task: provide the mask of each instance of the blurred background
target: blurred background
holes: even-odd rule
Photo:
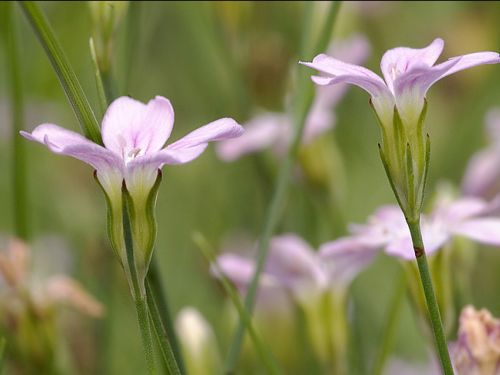
[[[260,110],[285,112],[285,98],[293,92],[296,70],[308,68],[297,65],[304,2],[145,2],[131,2],[118,32],[115,78],[121,94],[145,102],[160,94],[170,99],[176,113],[172,141],[203,125],[222,117],[232,117],[242,125]],[[93,168],[77,160],[52,154],[46,147],[26,141],[27,195],[29,206],[29,237],[32,243],[63,248],[65,262],[55,262],[42,254],[39,267],[61,267],[106,306],[106,315],[98,320],[82,317],[77,330],[71,325],[65,326],[66,340],[75,352],[80,374],[142,374],[144,363],[138,327],[126,280],[106,238],[106,202],[93,177]],[[225,358],[231,338],[235,312],[192,239],[193,232],[201,232],[218,252],[241,238],[258,239],[281,161],[268,149],[228,163],[217,158],[213,143],[197,161],[181,166],[165,166],[157,204],[158,237],[155,251],[174,316],[182,307],[193,306],[199,310],[214,328],[221,354]],[[329,164],[315,158],[311,147],[297,163],[303,168],[292,176],[285,209],[277,234],[295,232],[315,247],[347,234],[346,223],[363,223],[378,206],[395,202],[376,147],[381,135],[366,92],[353,86],[335,109],[337,125],[318,139],[317,147],[334,147],[338,168],[334,171],[321,169]],[[399,46],[423,48],[439,36],[446,42],[440,62],[454,56],[481,51],[500,51],[498,26],[500,3],[479,1],[395,2],[343,2],[332,38],[343,38],[355,33],[365,34],[371,45],[371,54],[365,66],[380,75],[379,61],[386,50]],[[489,108],[500,105],[500,67],[488,65],[460,72],[437,83],[428,93],[427,129],[432,141],[431,164],[427,188],[427,198],[441,180],[459,186],[470,155],[487,144],[483,118]],[[76,119],[45,54],[20,11],[15,9],[23,87],[25,98],[25,131],[47,122],[80,132]],[[358,276],[350,288],[349,309],[356,345],[352,355],[359,374],[365,374],[377,349],[388,303],[399,267],[398,261],[381,253],[375,263]],[[88,43],[92,28],[88,2],[40,2],[68,56],[99,121],[101,119]],[[5,239],[14,233],[12,145],[15,135],[11,131],[6,57],[0,60],[0,234]],[[469,303],[489,309],[495,317],[500,315],[498,294],[500,251],[483,246],[477,249],[478,260],[472,284],[473,298]],[[300,361],[301,344],[294,339],[293,327],[273,332],[263,321],[262,330],[286,374],[307,374],[307,365]],[[398,326],[394,355],[409,361],[426,360],[427,349],[407,300]],[[240,374],[264,374],[264,369],[249,342],[241,355]],[[322,198],[333,190],[337,196],[335,208],[322,204]],[[323,12],[318,4],[318,25]],[[0,54],[6,56],[3,43]]]

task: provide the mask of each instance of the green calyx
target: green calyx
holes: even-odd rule
[[[157,227],[155,211],[157,196],[162,177],[160,169],[154,184],[145,198],[141,196],[135,197],[128,190],[125,179],[123,180],[121,188],[121,199],[111,199],[108,193],[103,187],[94,171],[94,176],[104,194],[107,205],[107,233],[112,247],[126,273],[131,289],[136,292],[138,287],[144,293],[144,282],[151,259],[156,237]]]
[[[430,156],[430,136],[424,132],[424,123],[427,110],[427,102],[424,98],[423,109],[416,124],[408,124],[403,121],[396,106],[394,108],[393,121],[390,126],[381,122],[380,118],[372,105],[382,130],[382,145],[379,144],[379,151],[383,165],[397,200],[408,222],[418,222],[423,201]]]

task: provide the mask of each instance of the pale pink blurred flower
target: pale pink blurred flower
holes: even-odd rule
[[[0,303],[0,308],[10,312],[10,306],[16,306],[20,303],[25,304],[25,308],[35,308],[39,314],[52,309],[61,302],[71,305],[80,312],[93,317],[101,317],[104,313],[104,307],[76,281],[65,275],[61,274],[54,275],[44,280],[33,280],[30,268],[30,250],[25,242],[16,238],[10,240],[7,250],[0,252],[0,275],[6,283],[0,286],[1,292],[4,296],[4,303]]]
[[[497,203],[491,203],[476,197],[463,197],[454,199],[450,196],[448,191],[442,191],[436,199],[431,214],[421,214],[421,226],[423,242],[428,255],[434,253],[455,236],[462,236],[477,242],[494,246],[500,246],[500,218],[490,214],[497,210]],[[344,240],[376,248],[383,248],[387,254],[408,260],[414,260],[414,252],[410,233],[403,214],[397,205],[387,205],[379,207],[368,220],[367,224],[351,224],[348,229],[352,235]]]
[[[493,107],[485,114],[485,124],[489,142],[487,147],[475,153],[471,158],[466,168],[462,182],[462,191],[464,195],[476,196],[491,199],[495,196],[500,193],[500,107]]]
[[[371,263],[376,254],[372,247],[360,245],[355,247],[352,242],[335,241],[323,244],[317,252],[303,239],[292,232],[271,238],[269,250],[260,281],[262,287],[280,287],[289,291],[297,302],[306,304],[310,300],[330,290],[345,290],[355,276]],[[222,272],[242,290],[246,289],[250,283],[255,267],[254,260],[228,252],[220,255],[217,260]]]
[[[289,113],[264,112],[244,123],[245,134],[237,139],[219,142],[216,146],[216,152],[220,159],[226,161],[233,161],[247,154],[259,151],[271,147],[278,156],[283,156],[290,141],[293,131],[292,127],[293,119]],[[346,93],[348,85],[341,85],[335,88],[329,88],[317,87],[315,98],[307,117],[302,139],[303,144],[308,144],[318,136],[332,128],[335,124],[334,108]],[[346,60],[354,64],[362,64],[368,57],[370,50],[369,42],[364,36],[356,34],[345,40],[335,40],[331,44],[327,52],[338,58]]]
[[[451,353],[456,370],[457,375],[496,375],[500,374],[500,321],[492,316],[490,312],[485,309],[477,311],[473,306],[469,305],[462,309],[459,320],[459,326],[457,338],[457,342],[452,346]]]

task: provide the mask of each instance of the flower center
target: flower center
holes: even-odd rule
[[[391,75],[393,80],[395,80],[397,76],[398,76],[403,72],[397,67],[399,66],[395,63],[391,63],[388,67],[390,75]]]
[[[120,149],[120,155],[125,162],[126,163],[127,163],[137,157],[141,152],[141,148],[137,147],[132,149],[127,152],[126,147],[127,149],[127,142],[124,137],[120,134],[118,136],[118,141]]]

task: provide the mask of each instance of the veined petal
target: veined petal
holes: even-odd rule
[[[392,96],[385,83],[377,74],[366,68],[357,65],[349,64],[321,53],[320,55],[316,56],[311,63],[303,62],[298,62],[301,64],[331,75],[334,77],[325,77],[313,76],[312,78],[314,82],[320,85],[326,85],[344,82],[356,85],[364,89],[372,96],[388,95]]]
[[[398,47],[387,51],[383,56],[381,62],[381,70],[382,72],[388,87],[395,96],[394,82],[397,77],[412,69],[415,65],[431,67],[437,60],[441,54],[444,46],[444,41],[438,37],[427,47],[420,49],[416,49],[404,47]]]
[[[179,140],[171,144],[164,149],[158,152],[152,153],[137,157],[128,163],[129,166],[152,164],[158,164],[160,168],[164,164],[183,164],[191,161],[197,158],[208,146],[208,142],[213,141],[235,138],[243,135],[243,128],[231,118],[222,118],[195,130]]]
[[[116,169],[122,173],[124,172],[124,162],[117,154],[101,146],[96,144],[77,133],[52,124],[41,124],[31,134],[23,131],[19,133],[29,140],[36,141],[45,145],[54,153],[62,155],[72,156],[89,164],[99,171],[104,171],[110,169]]]
[[[500,63],[500,55],[495,52],[478,52],[451,58],[451,61],[458,60],[446,73],[442,75],[439,79],[462,70],[480,65]],[[446,62],[436,66],[435,68],[447,63]]]
[[[451,228],[453,233],[467,237],[481,243],[496,246],[500,246],[500,218],[482,218],[478,219],[473,219],[465,221]]]
[[[416,124],[422,111],[425,96],[430,86],[443,77],[459,60],[450,60],[446,62],[433,67],[424,64],[418,65],[414,65],[405,72],[395,78],[393,84],[393,89],[397,107],[404,122],[411,124]]]
[[[169,100],[160,96],[156,96],[155,99],[149,101],[147,105],[129,97],[121,97],[112,102],[103,118],[102,127],[102,135],[105,146],[123,157],[133,150],[138,150],[139,155],[160,150],[168,139],[171,133],[174,121],[174,112]]]

